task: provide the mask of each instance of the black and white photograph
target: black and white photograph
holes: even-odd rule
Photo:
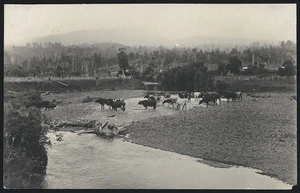
[[[77,4],[8,4],[4,5],[3,104],[3,189],[200,189],[255,190],[268,189],[291,190],[297,183],[297,3],[231,4],[186,3]]]

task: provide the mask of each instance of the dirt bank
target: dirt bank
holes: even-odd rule
[[[282,180],[291,184],[296,184],[296,173],[297,169],[296,154],[297,149],[296,140],[296,101],[288,99],[293,93],[265,93],[261,95],[272,96],[269,98],[259,98],[245,97],[243,101],[239,102],[224,102],[219,106],[204,108],[198,108],[187,111],[181,111],[175,115],[153,118],[130,125],[128,130],[131,138],[134,143],[188,155],[210,160],[231,164],[250,167],[262,170],[265,174]]]
[[[140,81],[133,79],[100,79],[96,81],[92,79],[80,80],[73,80],[63,79],[58,81],[60,82],[54,81],[50,81],[46,80],[42,81],[31,81],[25,82],[27,81],[15,82],[4,82],[4,91],[24,91],[35,90],[41,92],[51,91],[52,92],[58,93],[78,91],[85,91],[102,90],[106,89],[110,90],[143,89],[143,86]]]

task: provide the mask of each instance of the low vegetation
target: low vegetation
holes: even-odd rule
[[[27,96],[20,96],[6,103],[4,107],[4,126],[3,149],[3,184],[5,188],[41,188],[46,173],[47,159],[47,153],[44,146],[48,139],[46,138],[47,128],[42,125],[44,118],[41,113],[40,109],[32,106],[40,97],[33,93],[28,93]]]

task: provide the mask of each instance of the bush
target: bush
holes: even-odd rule
[[[11,77],[24,77],[28,76],[28,71],[26,70],[20,66],[11,66],[13,67],[9,67],[4,71],[6,76]]]
[[[44,119],[39,109],[35,107],[25,107],[23,102],[19,102],[19,105],[5,104],[4,109],[4,123],[3,152],[3,177],[4,177],[3,181],[5,188],[41,188],[46,173],[47,159],[47,153],[44,145],[48,139],[46,138],[47,128],[43,127],[42,123]],[[29,96],[27,99],[34,98]],[[32,104],[32,101],[28,102]]]

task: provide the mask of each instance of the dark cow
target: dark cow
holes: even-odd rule
[[[205,96],[209,95],[215,97],[217,101],[218,99],[221,104],[221,95],[220,94],[215,92],[210,92],[212,93],[207,93],[205,94],[201,93],[201,96],[204,96],[202,98]]]
[[[177,98],[168,98],[163,101],[163,106],[165,103],[172,104],[173,107],[177,100]]]
[[[112,108],[113,112],[114,110],[117,111],[117,108],[121,108],[124,112],[125,111],[125,107],[126,103],[124,101],[118,100],[120,101],[114,101],[110,104]]]
[[[169,94],[165,95],[165,98],[170,98],[171,96],[172,95]]]
[[[182,92],[184,93],[178,93],[179,98],[190,99],[191,97],[191,93],[187,92]]]
[[[108,108],[110,109],[111,108],[113,103],[114,103],[114,100],[112,99],[106,99],[106,100],[105,104],[110,107]]]
[[[142,100],[144,101],[139,101],[138,104],[141,105],[142,105],[147,109],[148,106],[152,106],[154,110],[155,108],[156,110],[156,101],[154,100]]]
[[[106,104],[107,99],[102,98],[98,98],[94,101],[100,104],[101,105],[101,109],[104,109],[104,105]]]
[[[147,98],[149,100],[155,100],[156,102],[160,102],[161,98],[160,96],[147,95],[143,98]]]
[[[228,102],[231,98],[232,101],[236,101],[239,97],[237,93],[229,91],[225,92],[224,91],[222,95],[226,98],[227,98],[227,100]]]
[[[199,103],[200,106],[202,103],[206,103],[207,104],[207,108],[208,106],[211,101],[213,107],[215,105],[217,100],[216,96],[208,94],[206,95],[205,95],[201,101]]]

